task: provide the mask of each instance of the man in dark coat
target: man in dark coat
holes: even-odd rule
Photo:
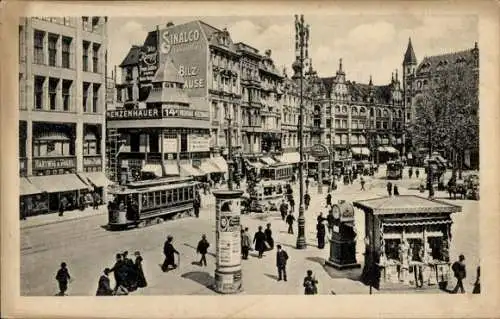
[[[174,248],[172,244],[173,238],[172,236],[168,236],[166,241],[164,244],[163,253],[164,251],[165,258],[164,262],[162,266],[162,270],[165,272],[169,270],[169,266],[173,266],[173,269],[177,268],[177,264],[176,266],[175,261],[174,254],[180,255],[179,254],[179,252]]]
[[[68,202],[67,198],[64,196],[63,196],[60,201],[59,206],[59,216],[63,216],[63,215],[67,208]]]
[[[269,223],[268,223],[266,228],[264,232],[265,233],[266,241],[269,247],[268,250],[272,250],[274,247],[274,240],[272,236],[271,224]]]
[[[334,219],[333,212],[334,211],[330,210],[327,216],[326,221],[327,219],[328,229],[331,234],[333,231]]]
[[[61,267],[58,271],[56,275],[56,279],[58,283],[60,292],[59,290],[58,296],[64,296],[66,291],[68,287],[68,283],[71,278],[65,262],[61,262]]]
[[[97,191],[96,190],[93,194],[93,208],[94,210],[98,210],[99,207],[100,197]]]
[[[254,236],[253,242],[255,245],[255,250],[259,252],[258,258],[262,258],[263,254],[263,253],[265,250],[265,243],[266,237],[264,233],[262,231],[262,226],[259,226],[257,231]]]
[[[304,199],[305,209],[307,210],[310,204],[311,197],[307,191],[305,195],[304,194]]]
[[[197,246],[197,253],[201,254],[201,258],[199,262],[200,266],[202,265],[207,266],[206,256],[208,249],[210,245],[206,238],[206,235],[204,234],[203,233],[202,237]]]
[[[303,285],[305,289],[304,294],[307,295],[312,295],[317,294],[317,287],[318,281],[313,277],[313,273],[311,270],[307,270],[307,276],[304,278]]]
[[[285,201],[284,198],[281,204],[279,209],[281,214],[282,219],[285,220],[286,216],[288,212],[288,206]]]
[[[198,191],[195,191],[194,204],[193,202],[194,210],[194,211],[196,218],[199,218],[199,214],[201,205],[201,197]]]
[[[328,195],[326,197],[326,205],[329,206],[331,205],[332,201],[332,196],[329,192]]]
[[[394,196],[399,196],[400,194],[399,195],[399,190],[397,185],[394,185],[393,188],[393,192]]]
[[[249,231],[248,228],[245,228],[244,232],[242,234],[242,258],[244,259],[248,259],[248,256],[251,244],[250,239],[248,232]]]
[[[286,218],[286,221],[288,225],[288,234],[293,234],[293,224],[295,220],[295,219],[294,215],[290,212]]]
[[[277,245],[276,265],[278,270],[278,281],[282,280],[283,277],[284,281],[287,281],[286,266],[288,258],[286,251],[282,250],[282,246],[281,245]]]
[[[294,212],[295,204],[295,202],[293,196],[291,196],[293,195],[289,196],[289,199],[290,209],[292,213]]]
[[[409,178],[411,179],[413,175],[413,169],[411,166],[408,171]]]
[[[124,284],[126,288],[130,291],[134,291],[136,288],[136,278],[134,262],[129,258],[128,257],[128,251],[126,251],[122,253],[123,259],[124,266],[123,267],[125,276],[124,279],[125,280]]]
[[[310,182],[308,176],[305,181],[306,189],[306,193],[308,191]]]
[[[419,169],[416,169],[416,172],[415,172],[417,180],[419,177],[419,172],[420,174]]]
[[[126,265],[123,259],[122,258],[122,254],[117,253],[119,254],[116,254],[116,261],[114,265],[109,271],[114,273],[115,285],[115,291],[119,286],[123,286],[125,285],[126,269]]]
[[[325,226],[323,223],[324,222],[318,222],[317,227],[317,231],[318,247],[319,249],[323,249],[325,245],[325,237],[326,233]]]
[[[105,268],[103,273],[104,274],[100,276],[97,289],[96,296],[109,296],[113,295],[113,291],[111,288],[110,284],[110,280],[108,276],[111,270],[109,268]]]
[[[388,182],[387,185],[387,191],[389,196],[392,196],[392,186],[393,186],[391,182]]]
[[[456,294],[457,293],[459,289],[462,294],[466,292],[465,291],[463,285],[463,281],[466,277],[466,269],[465,262],[464,264],[465,259],[464,255],[459,255],[459,260],[453,263],[452,268],[454,275],[457,280],[457,283],[455,287],[452,292],[452,293]]]

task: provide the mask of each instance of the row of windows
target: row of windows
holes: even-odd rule
[[[71,156],[75,155],[74,148],[74,144],[69,140],[62,141],[56,140],[36,140],[36,138],[33,142],[33,157],[40,157],[63,156]],[[97,140],[85,140],[83,143],[83,155],[99,155],[100,153],[99,144]]]
[[[34,76],[34,108],[40,110],[44,109],[55,110],[70,111],[72,87],[73,81],[69,80],[56,78],[39,76]],[[61,106],[58,97],[60,95],[62,99],[62,104]],[[43,94],[47,92],[47,95]]]
[[[193,200],[194,196],[194,192],[193,187],[185,187],[181,188],[171,189],[168,190],[152,192],[142,194],[142,209],[154,208],[174,203],[188,201]]]

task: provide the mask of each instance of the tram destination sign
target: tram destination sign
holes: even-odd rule
[[[207,111],[194,110],[190,109],[170,108],[165,108],[161,109],[145,109],[123,110],[113,110],[107,111],[106,120],[127,120],[150,119],[175,118],[186,118],[205,119],[209,119],[209,112]]]

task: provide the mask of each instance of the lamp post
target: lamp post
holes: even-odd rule
[[[226,119],[228,123],[228,154],[227,158],[228,158],[227,162],[228,166],[228,188],[229,190],[233,190],[232,177],[232,167],[233,163],[232,152],[232,119],[231,110],[228,109],[226,113],[227,114]]]
[[[305,237],[305,228],[304,205],[303,198],[304,200],[304,188],[303,165],[304,158],[303,141],[303,118],[304,114],[303,107],[303,82],[304,76],[303,72],[304,62],[304,47],[309,35],[308,25],[305,25],[303,15],[300,16],[300,21],[298,15],[295,15],[295,26],[299,35],[300,61],[300,100],[299,131],[299,152],[300,156],[299,169],[299,206],[298,229],[298,233],[296,245],[296,249],[304,249],[307,247]]]
[[[332,141],[333,137],[332,132],[333,122],[332,113],[331,98],[329,98],[330,120],[330,125],[329,130],[330,138],[329,142],[330,142],[329,166],[329,185],[328,192],[331,192],[333,189],[333,179],[334,181],[333,172],[333,167],[332,169],[333,161],[333,145]]]

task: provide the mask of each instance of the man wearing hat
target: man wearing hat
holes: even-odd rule
[[[174,254],[180,255],[179,254],[179,252],[172,246],[173,237],[169,235],[164,245],[164,249],[163,249],[165,257],[165,260],[162,266],[162,270],[165,272],[168,271],[169,266],[173,266],[173,269],[177,268],[177,264],[176,266],[175,261]]]
[[[197,247],[197,251],[200,255],[201,253],[201,259],[199,262],[200,266],[202,265],[207,266],[206,256],[207,252],[208,249],[210,245],[206,238],[206,235],[204,234],[203,233],[202,238],[199,242]]]

